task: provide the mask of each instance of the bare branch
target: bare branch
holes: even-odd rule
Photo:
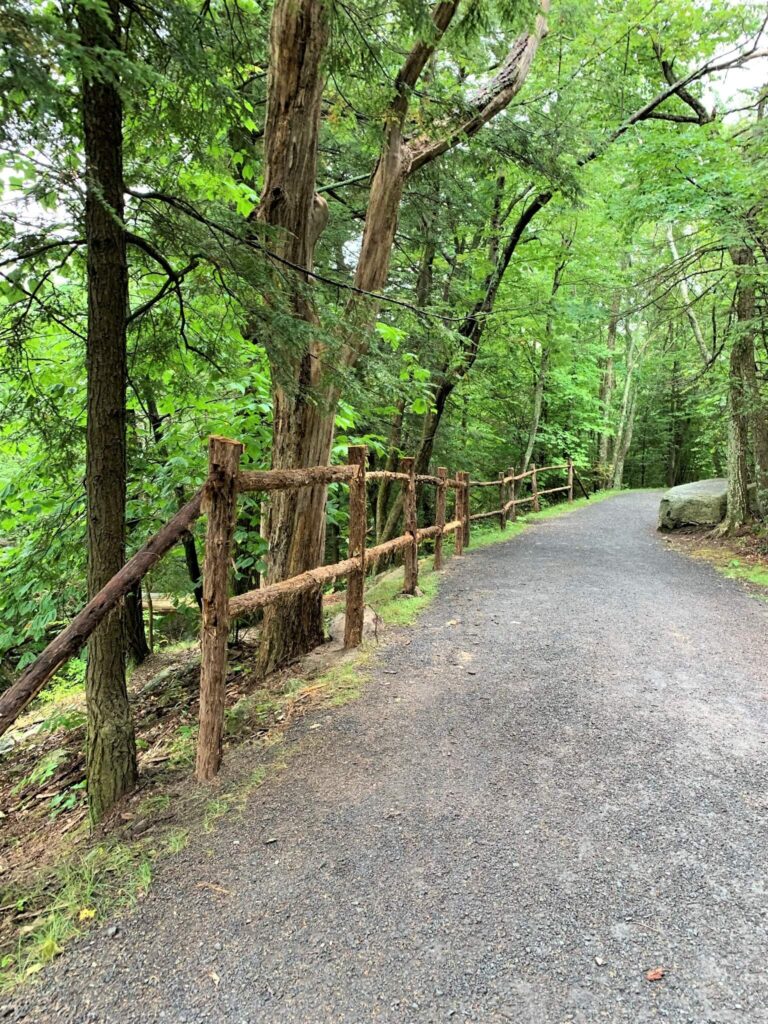
[[[491,83],[480,92],[472,104],[477,108],[473,115],[443,139],[436,141],[413,140],[408,147],[411,153],[410,173],[421,168],[465,140],[474,136],[480,129],[508,106],[523,86],[540,43],[548,31],[546,19],[550,4],[548,0],[541,0],[539,13],[536,18],[534,30],[518,37],[513,43],[501,70]]]

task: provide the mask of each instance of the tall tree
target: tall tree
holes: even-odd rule
[[[107,62],[107,55],[118,55],[122,44],[119,0],[109,0],[105,9],[90,3],[79,4],[77,14],[81,41],[84,48],[82,83],[82,127],[85,156],[85,224],[88,291],[86,473],[88,538],[88,592],[91,597],[123,566],[125,551],[126,453],[126,317],[128,293],[122,145],[122,106],[114,63]],[[109,615],[89,641],[86,686],[88,717],[87,755],[89,808],[94,821],[100,819],[122,795],[132,788],[136,779],[136,748],[125,677],[125,639],[123,613],[119,607]]]
[[[524,83],[545,30],[549,0],[543,0],[533,29],[516,37],[501,68],[488,87],[475,97],[468,112],[456,126],[446,126],[439,138],[407,137],[406,122],[413,93],[458,10],[458,0],[441,0],[432,8],[427,30],[417,36],[395,77],[393,95],[383,120],[385,125],[378,160],[372,175],[353,291],[338,336],[338,345],[330,362],[317,328],[318,314],[307,287],[316,243],[327,221],[325,200],[314,191],[322,80],[321,65],[328,41],[328,11],[320,0],[278,0],[273,12],[265,142],[265,180],[258,217],[283,235],[280,256],[298,268],[290,299],[296,316],[308,326],[307,339],[288,362],[271,355],[274,391],[273,467],[296,467],[327,463],[330,456],[335,413],[340,394],[339,370],[351,370],[368,348],[378,306],[377,295],[387,281],[404,187],[413,174],[471,138],[510,103]],[[270,512],[269,580],[276,581],[315,567],[323,559],[325,488],[316,486],[274,502]],[[266,672],[300,654],[323,637],[320,593],[304,594],[265,615],[260,664]]]

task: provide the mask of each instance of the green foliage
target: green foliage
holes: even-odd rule
[[[571,0],[552,5],[547,38],[514,105],[475,136],[407,181],[388,280],[364,360],[351,371],[338,359],[369,186],[403,54],[428,27],[430,5],[415,1],[334,6],[316,176],[331,213],[317,247],[312,295],[320,324],[299,322],[282,298],[293,293],[291,271],[268,257],[277,240],[254,216],[262,184],[270,5],[172,2],[127,18],[122,48],[94,66],[67,11],[52,3],[20,5],[0,0],[0,186],[2,193],[0,288],[0,686],[22,669],[85,600],[84,428],[86,291],[78,80],[91,72],[116,83],[123,99],[127,227],[143,244],[130,244],[128,495],[129,555],[202,483],[208,434],[236,436],[246,444],[246,466],[270,465],[274,385],[285,385],[309,341],[325,354],[341,397],[331,458],[343,462],[349,443],[366,443],[375,468],[430,441],[430,461],[486,478],[511,465],[558,462],[569,452],[585,482],[609,480],[621,439],[625,390],[633,401],[633,433],[622,475],[626,484],[648,486],[723,473],[728,351],[734,335],[732,246],[746,241],[756,253],[758,377],[766,380],[766,128],[757,117],[757,88],[714,79],[689,85],[691,95],[721,115],[702,125],[683,120],[693,109],[676,95],[657,109],[678,120],[644,120],[612,143],[616,128],[666,86],[659,55],[681,76],[759,30],[763,5],[753,0],[608,4]],[[517,34],[532,24],[535,0],[474,0],[463,7],[412,95],[404,130],[410,139],[446,137],[500,68]],[[251,587],[266,567],[259,495],[242,500],[234,553],[237,587]],[[482,302],[499,252],[532,196],[546,189],[555,197],[525,229],[490,310]],[[183,605],[195,589],[179,550],[152,571],[148,587]],[[342,552],[347,528],[347,487],[330,487],[327,520]],[[679,287],[686,280],[713,358],[703,365]],[[479,307],[484,332],[476,354],[467,352],[466,317]],[[80,660],[62,678],[75,689],[84,669]],[[158,643],[175,638],[167,621],[157,621]],[[673,227],[680,257],[673,260],[665,234]],[[178,757],[188,758],[189,737],[178,736]],[[542,381],[540,417],[534,424],[537,385]],[[611,359],[614,388],[603,396]],[[619,313],[612,350],[608,323]],[[194,605],[184,629],[197,629]]]

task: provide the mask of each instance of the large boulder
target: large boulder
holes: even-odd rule
[[[722,478],[694,482],[673,487],[662,496],[659,511],[659,529],[669,530],[688,525],[716,525],[725,518],[727,503],[727,480]]]

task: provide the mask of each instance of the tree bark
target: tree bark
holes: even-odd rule
[[[141,584],[137,583],[135,587],[125,595],[125,610],[126,643],[128,659],[135,665],[141,665],[151,653],[147,640],[144,626]]]
[[[327,220],[327,204],[315,191],[317,147],[323,85],[321,66],[329,36],[328,9],[319,0],[278,0],[273,10],[270,33],[270,60],[265,138],[265,181],[257,218],[275,230],[277,238],[272,244],[278,254],[297,266],[311,271],[315,246]],[[321,390],[321,346],[314,339],[301,352],[291,355],[268,345],[272,382],[274,417],[272,452],[272,468],[297,468],[328,464],[334,428],[335,396]],[[299,574],[322,563],[324,550],[326,485],[274,493],[271,501],[267,583],[274,583]],[[264,674],[292,660],[323,641],[321,594],[312,591],[291,596],[280,605],[265,610],[259,664]],[[291,277],[291,304],[295,317],[312,326],[318,323],[306,274]]]
[[[614,489],[621,489],[623,482],[624,466],[631,444],[633,433],[636,408],[636,401],[637,395],[635,386],[630,381],[627,399],[627,407],[621,432],[617,438],[612,485]]]
[[[615,375],[614,358],[620,301],[620,292],[616,291],[612,299],[606,342],[607,351],[600,384],[599,399],[602,418],[602,427],[598,440],[598,470],[601,480],[605,480],[607,476],[607,470],[610,460],[610,447],[611,433],[609,429],[612,403],[615,384]]]
[[[648,341],[641,349],[638,348],[628,322],[626,320],[624,327],[626,337],[626,355],[625,376],[619,422],[615,437],[613,464],[611,474],[612,487],[619,490],[623,483],[624,464],[631,445],[636,407],[636,387],[634,381],[634,375]]]
[[[237,518],[238,472],[243,444],[221,437],[210,437],[209,442],[209,469],[204,491],[204,506],[208,515],[203,586],[203,606],[201,622],[201,654],[199,724],[196,763],[196,776],[199,781],[208,781],[216,775],[221,763],[223,739],[227,666],[227,647],[229,627],[229,581],[234,533]]]
[[[746,420],[754,460],[757,509],[762,519],[768,518],[768,418],[757,378],[755,356],[755,308],[754,255],[751,249],[745,246],[731,250],[731,257],[737,272],[736,312],[738,336],[734,344],[739,347],[738,358],[742,379],[743,414]]]
[[[116,85],[107,74],[94,78],[84,77],[82,84],[82,114],[86,184],[85,214],[88,288],[86,469],[89,598],[94,596],[123,565],[125,553],[126,448],[126,314],[128,299],[126,240],[123,217],[122,105]],[[90,639],[86,674],[88,795],[91,818],[98,821],[135,784],[137,775],[135,741],[125,677],[125,639],[123,607],[113,609]],[[120,49],[119,2],[108,0],[105,13],[90,5],[79,6],[77,13],[81,41],[85,49],[100,52]]]
[[[726,518],[718,529],[721,534],[731,534],[744,525],[748,518],[749,508],[747,458],[748,440],[747,422],[744,413],[744,380],[743,367],[744,349],[738,340],[732,346],[729,364],[727,473],[728,481]]]

